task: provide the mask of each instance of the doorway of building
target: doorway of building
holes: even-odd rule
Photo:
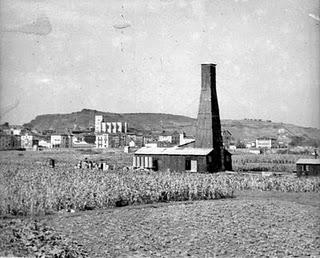
[[[158,171],[158,160],[153,160],[152,163],[152,167],[154,171]]]
[[[189,171],[193,172],[197,172],[197,161],[195,160],[191,160],[191,170]]]

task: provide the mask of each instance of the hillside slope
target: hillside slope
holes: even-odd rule
[[[172,131],[176,130],[180,131],[184,131],[189,135],[194,135],[195,131],[196,119],[184,116],[167,114],[149,113],[124,113],[120,114],[87,109],[83,109],[82,111],[70,113],[71,114],[54,114],[40,115],[26,125],[32,128],[40,130],[53,129],[59,132],[63,132],[67,128],[72,129],[76,126],[81,129],[85,129],[94,126],[94,119],[95,115],[104,115],[107,121],[126,121],[129,125],[129,131],[145,131],[160,132],[164,130],[167,131]],[[306,142],[311,141],[320,141],[320,129],[298,126],[291,124],[277,123],[269,121],[253,120],[222,120],[221,122],[223,129],[227,129],[232,133],[234,140],[241,139],[253,139],[264,136],[273,137],[277,137],[279,130],[284,129],[288,137],[302,137]]]
[[[108,122],[117,121],[128,122],[130,131],[147,131],[160,132],[164,130],[168,131],[179,130],[183,130],[190,134],[193,134],[196,120],[192,118],[184,116],[167,114],[147,113],[124,113],[120,114],[87,109],[83,109],[82,111],[70,113],[71,114],[54,114],[40,115],[28,123],[24,125],[41,131],[51,129],[61,132],[65,131],[65,129],[72,129],[76,127],[82,129],[94,127],[94,123],[95,115],[103,115]]]

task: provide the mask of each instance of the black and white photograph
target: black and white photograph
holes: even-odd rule
[[[320,257],[320,0],[31,0],[0,0],[0,257],[174,257]]]

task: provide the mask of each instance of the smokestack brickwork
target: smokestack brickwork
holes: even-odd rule
[[[221,127],[218,102],[216,90],[216,64],[201,64],[201,90],[199,110],[197,120],[197,124],[195,144],[195,148],[213,148],[215,152],[215,158],[216,156],[215,165],[216,163],[215,170],[224,170],[224,153],[222,137],[221,132]]]

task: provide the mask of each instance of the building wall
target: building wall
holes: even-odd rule
[[[171,144],[172,140],[172,136],[170,135],[159,135],[158,141],[163,142],[170,142]]]
[[[112,123],[110,122],[105,123],[107,124],[107,128],[106,132],[108,133],[112,133]]]
[[[127,122],[121,122],[117,121],[109,122],[105,121],[102,115],[96,115],[95,118],[95,133],[127,133]]]
[[[21,147],[27,149],[31,149],[33,146],[33,136],[31,135],[22,135],[21,138]]]
[[[269,139],[265,138],[267,139],[256,139],[256,148],[266,148],[270,149],[275,146],[276,140],[274,139]]]
[[[106,122],[102,122],[101,125],[101,132],[107,132],[107,123]]]
[[[296,168],[297,170],[297,175],[299,176],[303,175],[310,176],[308,175],[315,176],[320,176],[320,164],[297,164]]]
[[[137,154],[134,156],[133,167],[142,167],[151,168],[157,171],[165,171],[169,169],[171,171],[182,172],[186,171],[186,160],[197,161],[197,172],[208,172],[208,156],[203,156],[181,155],[147,155]],[[149,160],[149,162],[146,167],[146,160]],[[152,165],[150,165],[150,157],[152,161]],[[157,162],[158,169],[155,167]]]
[[[72,147],[72,136],[70,135],[51,135],[50,144],[51,144],[51,148],[68,148]]]
[[[122,122],[121,124],[121,122],[117,122],[117,132],[123,132]]]
[[[0,135],[0,150],[9,150],[20,149],[21,147],[21,136],[17,135],[10,135],[2,134],[4,135]]]
[[[271,148],[272,144],[271,139],[257,139],[256,142],[256,147],[259,148]]]
[[[96,115],[95,118],[95,132],[100,133],[101,131],[101,124],[103,120],[103,116],[101,115]]]
[[[111,123],[112,125],[112,133],[117,133],[117,122],[113,122]]]
[[[110,135],[106,134],[101,134],[103,135],[96,135],[96,148],[109,148],[109,138],[108,136]]]

